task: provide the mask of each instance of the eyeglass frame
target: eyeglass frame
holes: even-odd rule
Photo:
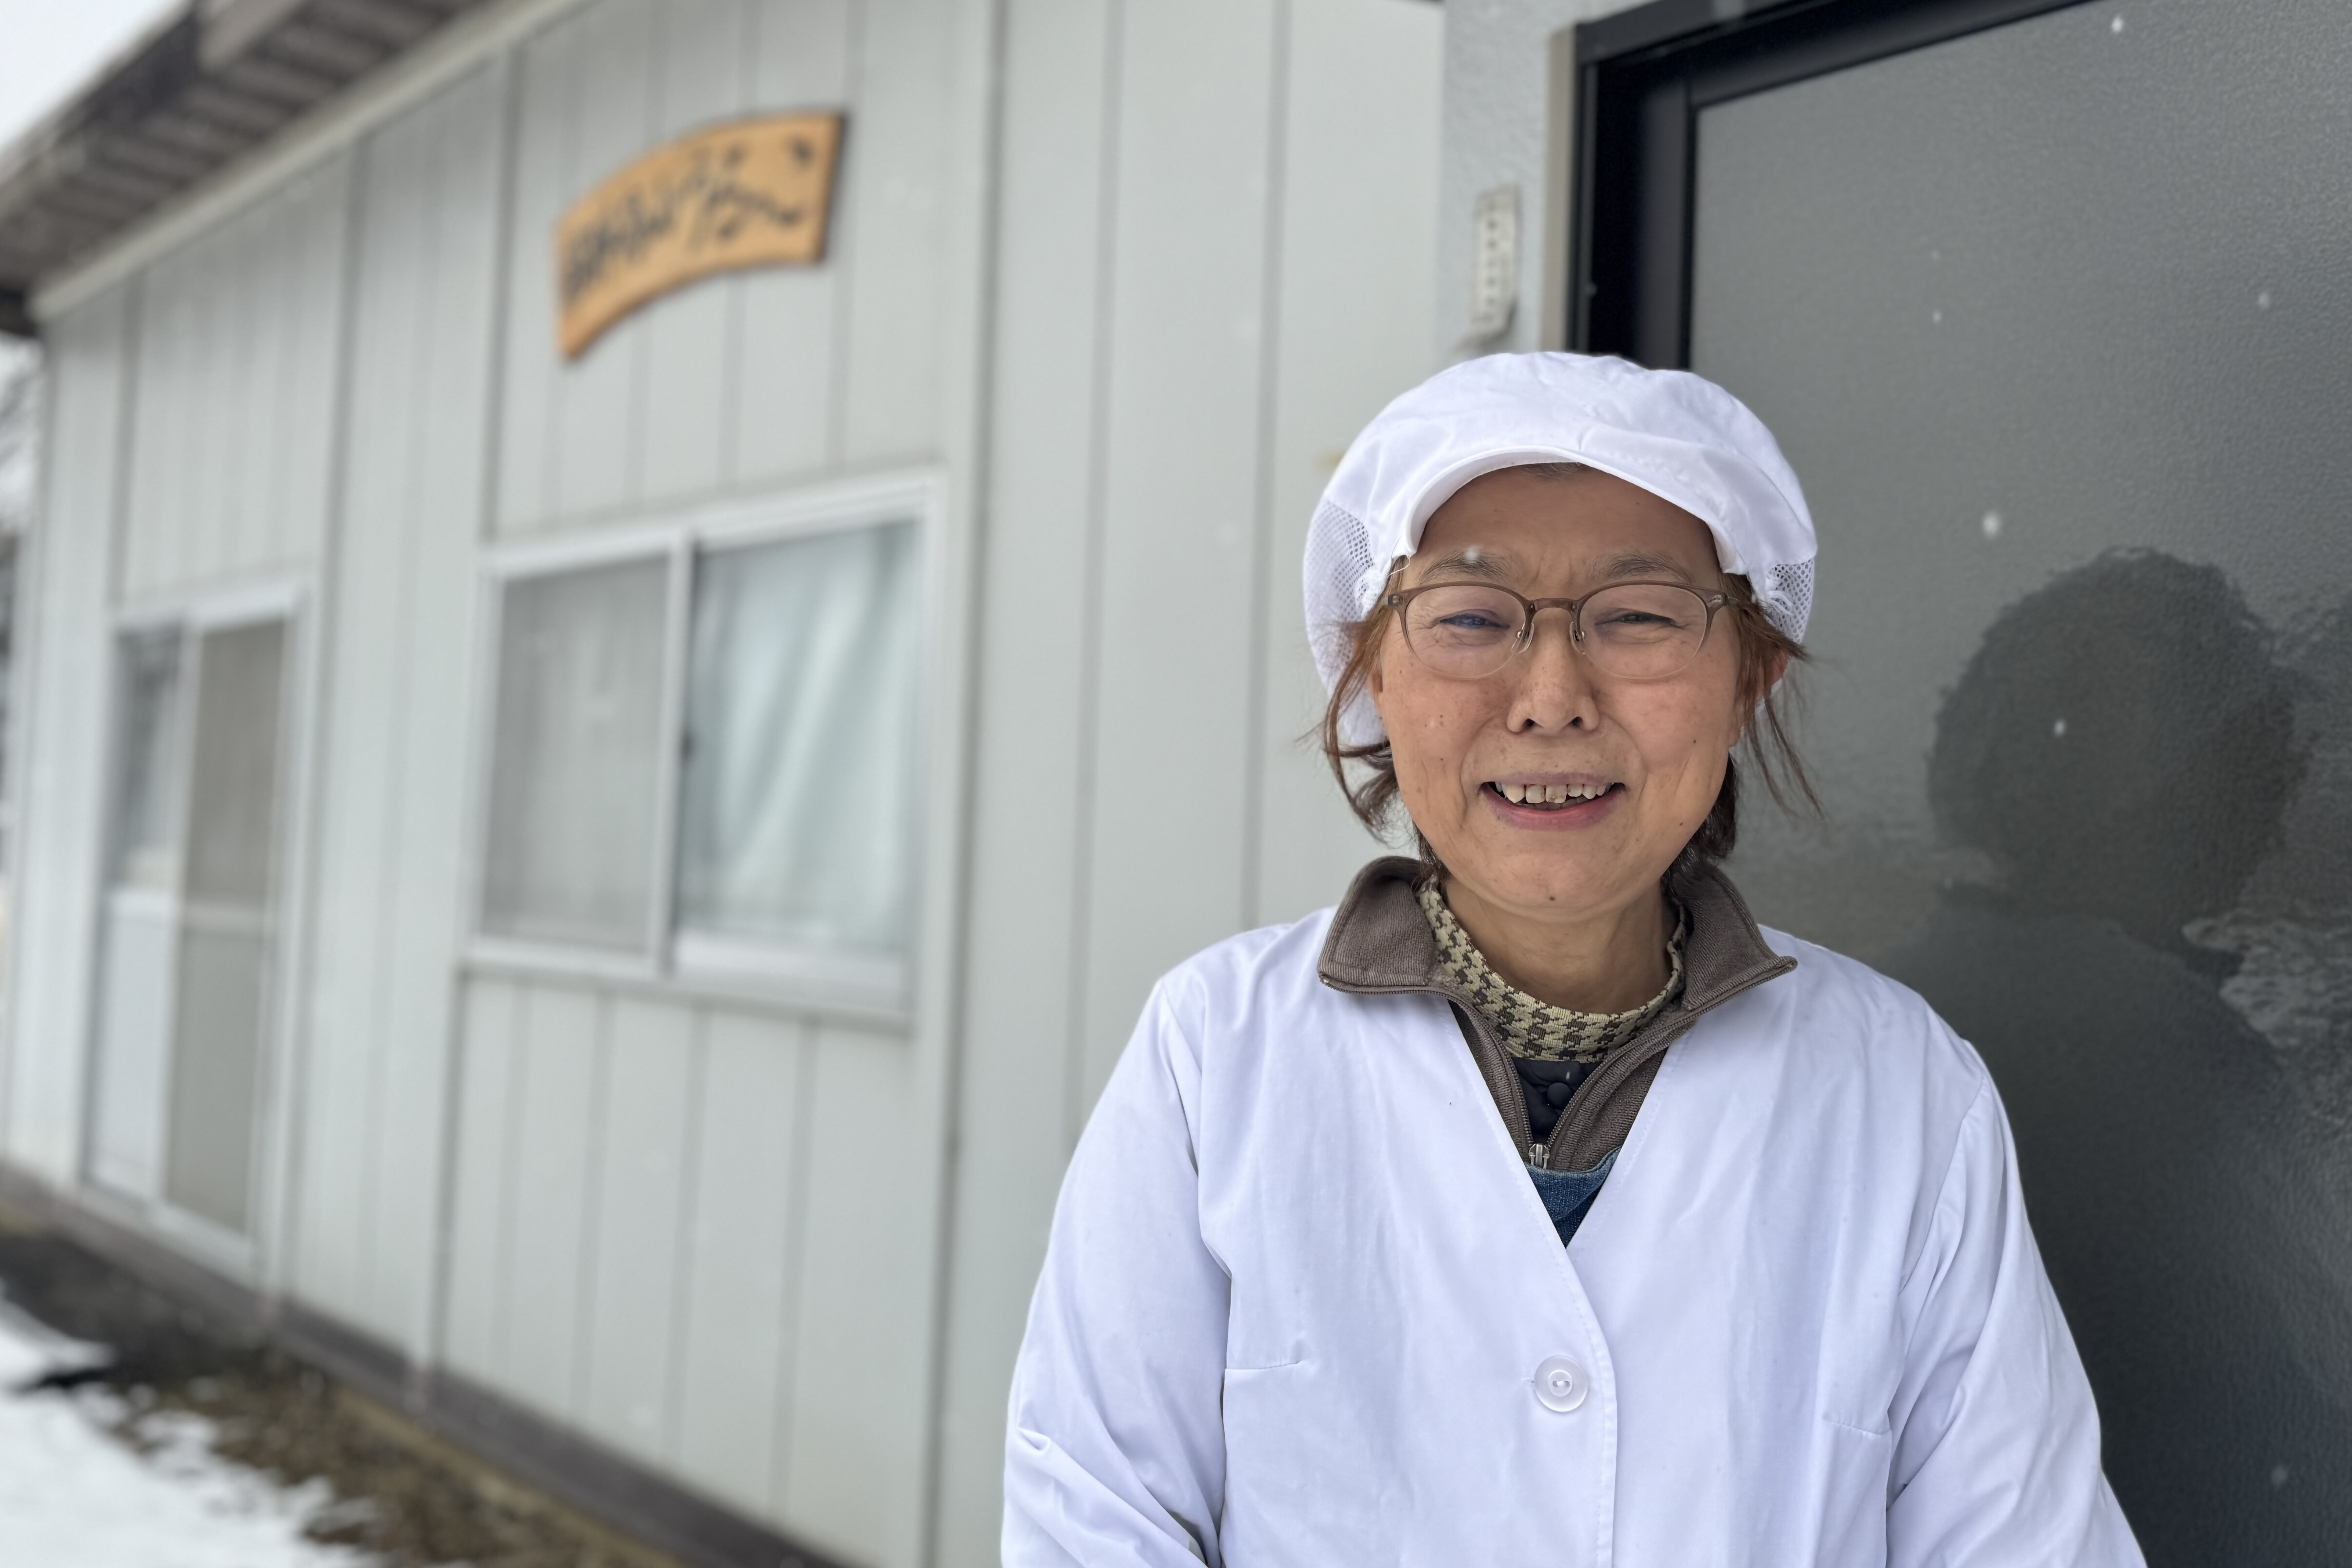
[[[1581,607],[1591,600],[1617,589],[1641,587],[1671,588],[1690,593],[1702,603],[1706,618],[1690,662],[1695,662],[1711,635],[1714,616],[1732,602],[1729,593],[1702,591],[1687,583],[1659,580],[1634,580],[1608,583],[1580,598],[1547,598],[1531,600],[1504,585],[1489,581],[1471,582],[1454,580],[1423,583],[1411,589],[1390,592],[1381,599],[1381,605],[1398,613],[1400,633],[1416,660],[1442,679],[1479,680],[1499,673],[1531,646],[1536,617],[1547,609],[1560,609],[1570,615],[1572,645],[1580,656],[1591,658],[1581,621]],[[1412,600],[1433,591],[1460,588],[1486,588],[1511,597],[1523,607],[1523,618],[1509,652],[1486,676],[1451,676],[1429,665],[1419,649],[1413,646],[1403,612]],[[1659,680],[1670,679],[1690,666],[1687,663],[1667,674],[1645,678]]]

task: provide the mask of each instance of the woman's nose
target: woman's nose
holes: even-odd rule
[[[1518,680],[1511,714],[1512,729],[1562,730],[1577,727],[1590,728],[1595,716],[1590,680],[1590,665],[1576,648],[1571,618],[1564,612],[1557,615],[1538,614],[1527,635],[1527,643],[1516,664]]]

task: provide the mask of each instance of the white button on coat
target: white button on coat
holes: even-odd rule
[[[2025,1221],[2004,1113],[1981,1061],[1914,994],[1845,958],[1768,931],[1800,967],[1708,1011],[1665,1056],[1628,1141],[1571,1247],[1562,1248],[1444,1001],[1427,994],[1350,995],[1322,986],[1315,969],[1328,915],[1221,943],[1161,980],[1077,1147],[1065,1182],[1011,1393],[1003,1562],[1167,1568],[1376,1563],[1682,1568],[1699,1563],[1853,1568],[2136,1568],[2141,1558],[2098,1468],[2099,1431],[2088,1388]]]
[[[1590,1384],[1582,1369],[1574,1360],[1565,1356],[1547,1358],[1536,1370],[1535,1384],[1537,1397],[1549,1409],[1562,1413],[1576,1411],[1584,1402]]]

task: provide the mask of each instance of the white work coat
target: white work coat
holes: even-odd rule
[[[1706,1011],[1667,1052],[1611,1176],[1571,1244],[1563,1249],[1445,1001],[1433,995],[1350,995],[1318,979],[1328,913],[1213,946],[1160,981],[1078,1145],[1061,1195],[1011,1395],[1003,1547],[1006,1563],[1611,1568],[2137,1566],[2140,1555],[2103,1476],[2092,1396],[2027,1225],[2004,1112],[1983,1064],[1916,995],[1856,962],[1774,932],[1764,939],[1798,967]]]

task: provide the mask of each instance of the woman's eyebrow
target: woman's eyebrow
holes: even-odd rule
[[[1423,575],[1424,580],[1442,573],[1456,573],[1495,580],[1507,580],[1513,574],[1507,559],[1473,545],[1464,550],[1440,559],[1432,564]]]
[[[1604,580],[1619,580],[1664,575],[1684,582],[1694,580],[1690,573],[1671,559],[1639,553],[1629,553],[1613,557],[1604,564],[1598,575]]]

